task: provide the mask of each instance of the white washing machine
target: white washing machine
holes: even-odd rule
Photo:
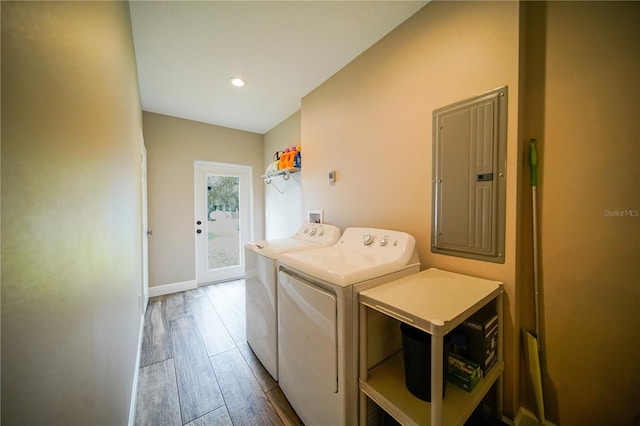
[[[276,282],[277,278],[277,260],[281,254],[319,248],[335,244],[340,237],[340,229],[332,225],[306,223],[292,237],[258,241],[245,244],[246,333],[248,342],[257,357],[274,379],[278,381],[277,312]]]
[[[320,425],[356,425],[358,420],[358,292],[420,271],[420,265],[413,236],[403,232],[368,228],[347,228],[338,242],[333,246],[310,251],[282,255],[279,259],[278,276],[278,311],[279,385],[298,415],[307,426]],[[368,336],[379,336],[379,342],[369,345],[369,359],[373,365],[401,348],[400,336],[397,330],[385,330],[390,327],[388,317],[380,315],[380,322],[368,321],[368,326],[380,328]]]

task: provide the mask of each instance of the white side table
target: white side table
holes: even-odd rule
[[[497,415],[502,417],[502,373],[504,369],[503,353],[503,283],[440,270],[433,268],[362,292],[359,297],[360,328],[359,332],[360,356],[359,378],[360,400],[360,425],[366,425],[367,419],[366,405],[367,397],[404,425],[463,425],[497,380]],[[447,387],[446,398],[441,397],[443,381],[443,337],[470,316],[489,303],[494,303],[498,318],[498,347],[497,362],[470,393],[453,385]],[[370,308],[431,334],[431,402],[425,402],[412,395],[405,386],[404,377],[403,356],[401,352],[396,353],[370,370],[367,367],[367,312]]]

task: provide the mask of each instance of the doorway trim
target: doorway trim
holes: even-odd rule
[[[148,184],[147,161],[147,151],[144,142],[144,136],[142,127],[139,128],[140,134],[141,176],[141,185],[140,189],[141,193],[141,282],[141,293],[139,296],[139,302],[142,315],[144,316],[148,304],[149,294],[149,263],[148,250],[149,242],[148,240],[150,233],[148,221]]]

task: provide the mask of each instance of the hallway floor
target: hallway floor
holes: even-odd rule
[[[218,425],[302,425],[301,421],[292,409],[276,383],[256,358],[246,341],[245,322],[244,279],[201,287],[197,289],[150,299],[145,318],[135,422],[136,426],[184,425],[193,426]]]
[[[200,287],[194,290],[151,298],[145,316],[138,389],[135,426],[184,426],[304,425],[291,407],[277,384],[256,358],[246,341],[245,324],[245,280],[238,280]],[[505,426],[502,422],[484,420],[479,416],[472,416],[465,426]],[[387,417],[385,424],[397,424]]]

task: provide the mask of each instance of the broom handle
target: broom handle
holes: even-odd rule
[[[538,348],[540,352],[540,324],[539,301],[538,261],[538,243],[537,220],[537,171],[538,157],[535,139],[531,139],[530,144],[529,161],[531,169],[532,203],[533,243],[533,275],[534,287],[535,331]]]

